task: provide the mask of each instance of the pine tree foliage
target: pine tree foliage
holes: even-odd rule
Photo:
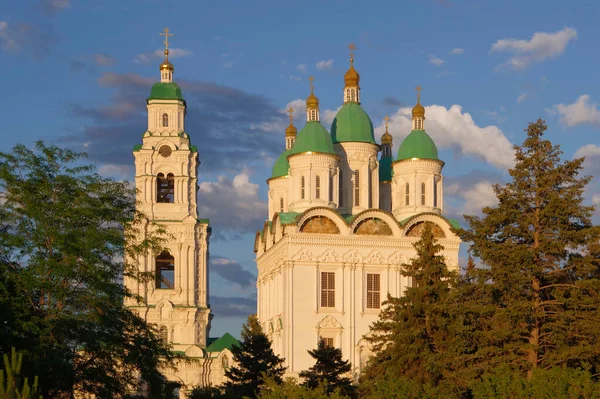
[[[311,389],[315,389],[320,385],[326,383],[327,394],[331,394],[338,389],[342,395],[353,396],[355,392],[355,388],[350,377],[351,365],[348,361],[343,360],[341,349],[326,345],[324,340],[320,340],[316,349],[307,351],[315,360],[315,364],[307,370],[300,372],[299,376],[304,379],[303,385]]]
[[[121,283],[123,276],[136,277],[134,264],[126,263],[123,259],[138,259],[140,254],[159,249],[162,242],[159,235],[148,235],[135,242],[145,217],[135,210],[134,189],[127,183],[104,178],[96,174],[93,167],[84,163],[84,155],[38,142],[33,150],[19,144],[11,153],[0,153],[0,190],[3,194],[0,210],[0,302],[7,317],[6,322],[0,323],[0,350],[7,352],[12,345],[25,354],[26,369],[39,377],[43,397],[72,397],[74,391],[93,394],[97,397],[124,397],[137,388],[138,375],[156,392],[164,381],[160,368],[172,364],[174,356],[167,346],[158,338],[153,328],[124,305],[124,299],[134,297]]]
[[[270,379],[277,383],[281,383],[285,368],[283,365],[284,360],[278,357],[273,351],[271,346],[271,342],[262,329],[256,315],[251,315],[243,326],[241,334],[242,341],[239,346],[235,344],[231,350],[233,355],[234,365],[225,372],[225,375],[228,379],[224,386],[227,394],[231,396],[240,398],[244,397],[255,398],[260,392],[265,383],[266,379]]]
[[[522,146],[515,146],[516,164],[509,172],[512,180],[506,184],[493,186],[499,202],[497,206],[483,209],[483,217],[465,216],[470,228],[460,232],[461,239],[472,243],[472,252],[488,267],[474,270],[475,282],[464,297],[466,305],[479,320],[474,324],[471,336],[476,343],[474,354],[462,358],[475,374],[489,371],[505,364],[531,378],[536,369],[548,369],[555,366],[589,369],[594,374],[599,374],[600,356],[600,271],[598,246],[599,228],[591,223],[593,207],[583,205],[583,194],[590,177],[580,177],[583,159],[560,161],[560,148],[542,137],[547,127],[543,120],[528,125],[526,138]]]
[[[296,380],[292,378],[287,378],[281,384],[277,384],[270,380],[267,381],[265,386],[260,395],[260,399],[350,399],[350,397],[342,394],[339,388],[330,393],[326,382],[322,382],[312,389],[302,385],[298,385]]]
[[[0,372],[0,398],[7,399],[41,399],[42,397],[38,391],[38,376],[34,377],[33,385],[30,386],[27,376],[21,383],[21,370],[23,357],[23,353],[17,353],[14,347],[12,348],[10,357],[5,353],[3,357],[4,363],[4,368]]]
[[[457,353],[462,351],[460,338],[452,335],[454,319],[452,314],[451,287],[456,281],[456,275],[448,270],[441,252],[443,247],[436,242],[431,226],[427,224],[424,229],[420,240],[415,243],[416,257],[408,264],[403,265],[402,274],[412,280],[412,287],[407,288],[404,296],[397,298],[389,296],[383,307],[378,320],[372,325],[370,333],[367,338],[373,347],[374,354],[361,376],[361,396],[374,397],[375,392],[385,391],[388,384],[395,384],[396,380],[411,381],[410,390],[414,389],[413,382],[422,387],[437,386],[442,380],[449,379],[452,368],[452,360]],[[450,387],[450,392],[445,392],[444,397],[450,397],[455,393]]]

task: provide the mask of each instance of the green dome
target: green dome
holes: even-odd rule
[[[289,163],[286,157],[291,154],[293,150],[286,150],[276,160],[272,169],[272,173],[271,178],[281,177],[288,175],[289,167]]]
[[[391,181],[392,177],[392,163],[393,159],[390,155],[389,157],[382,157],[379,161],[379,181],[382,182]]]
[[[415,158],[439,160],[437,147],[429,135],[423,130],[413,130],[403,141],[399,148],[397,159],[397,161]]]
[[[317,121],[309,121],[305,125],[298,134],[293,148],[291,154],[307,152],[315,152],[332,154],[336,154],[333,147],[333,143],[331,137],[325,128]]]
[[[331,136],[334,143],[347,142],[363,142],[375,144],[373,125],[369,117],[359,104],[353,102],[344,104],[336,116],[331,127]]]
[[[174,100],[179,100],[184,101],[182,94],[181,89],[177,83],[171,82],[158,82],[152,86],[151,93],[147,100],[163,99]]]

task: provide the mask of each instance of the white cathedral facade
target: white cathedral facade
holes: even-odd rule
[[[425,224],[431,224],[435,235],[444,248],[443,255],[449,268],[458,271],[458,255],[460,240],[451,230],[458,223],[443,216],[443,161],[439,159],[436,145],[425,131],[425,109],[420,103],[420,93],[412,114],[412,130],[400,145],[396,157],[392,153],[392,137],[386,129],[379,144],[375,140],[372,122],[360,104],[360,76],[354,67],[351,53],[350,67],[344,77],[343,103],[329,131],[320,123],[319,104],[311,82],[311,92],[306,101],[306,124],[298,133],[291,120],[285,134],[285,150],[275,162],[268,184],[268,220],[256,235],[254,248],[258,271],[257,289],[258,293],[257,315],[265,331],[272,340],[275,352],[284,359],[289,373],[293,375],[312,366],[315,361],[306,351],[316,347],[319,340],[341,349],[344,357],[352,363],[355,377],[359,374],[371,354],[364,336],[377,318],[386,295],[401,296],[411,282],[401,274],[401,266],[415,256],[413,245],[419,238]]]

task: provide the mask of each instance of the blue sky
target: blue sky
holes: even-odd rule
[[[342,100],[343,76],[348,67],[348,43],[356,43],[355,65],[361,76],[361,101],[376,127],[377,139],[383,134],[382,117],[389,115],[395,150],[409,131],[408,115],[415,100],[414,86],[422,85],[422,101],[427,111],[426,129],[438,145],[445,167],[445,212],[451,217],[478,212],[482,206],[495,204],[490,184],[506,181],[512,161],[511,145],[522,143],[527,122],[543,117],[549,125],[547,137],[563,148],[565,158],[586,155],[585,174],[600,175],[600,80],[596,78],[600,57],[596,44],[600,33],[600,3],[596,1],[529,1],[423,0],[358,2],[334,1],[281,2],[112,0],[95,1],[57,0],[3,2],[0,6],[0,57],[4,95],[0,97],[4,126],[0,151],[8,151],[17,143],[29,144],[38,139],[87,152],[102,174],[130,179],[134,168],[131,150],[145,130],[145,99],[157,78],[163,39],[159,35],[166,25],[175,35],[171,41],[175,78],[181,85],[188,103],[188,132],[200,151],[200,217],[209,217],[214,228],[211,244],[211,302],[214,313],[212,336],[228,331],[237,336],[244,317],[255,309],[253,236],[266,217],[266,182],[274,159],[283,151],[286,116],[283,110],[290,106],[299,111],[295,123],[299,128],[303,125],[302,104],[308,93],[308,77],[313,74],[324,124],[330,123]],[[586,194],[588,203],[600,203],[599,179],[593,179]]]

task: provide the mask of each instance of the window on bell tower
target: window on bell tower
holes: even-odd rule
[[[408,206],[410,202],[410,188],[409,183],[406,183],[405,186],[405,205]]]
[[[157,196],[156,203],[174,203],[174,176],[171,172],[165,177],[163,173],[159,173],[157,176]]]
[[[167,113],[163,113],[162,116],[162,127],[168,127],[169,120],[168,122],[168,120],[169,118]]]
[[[167,250],[163,250],[160,255],[156,257],[155,261],[156,265],[155,276],[155,288],[160,289],[171,289],[175,288],[174,279],[174,268],[175,270],[174,258]]]
[[[300,195],[301,199],[304,199],[305,197],[305,178],[303,175],[301,178],[301,185],[300,189],[301,191]]]
[[[354,170],[354,205],[356,206],[360,206],[360,174],[358,170]]]
[[[425,205],[426,201],[426,187],[425,182],[422,182],[421,185],[421,205]]]

